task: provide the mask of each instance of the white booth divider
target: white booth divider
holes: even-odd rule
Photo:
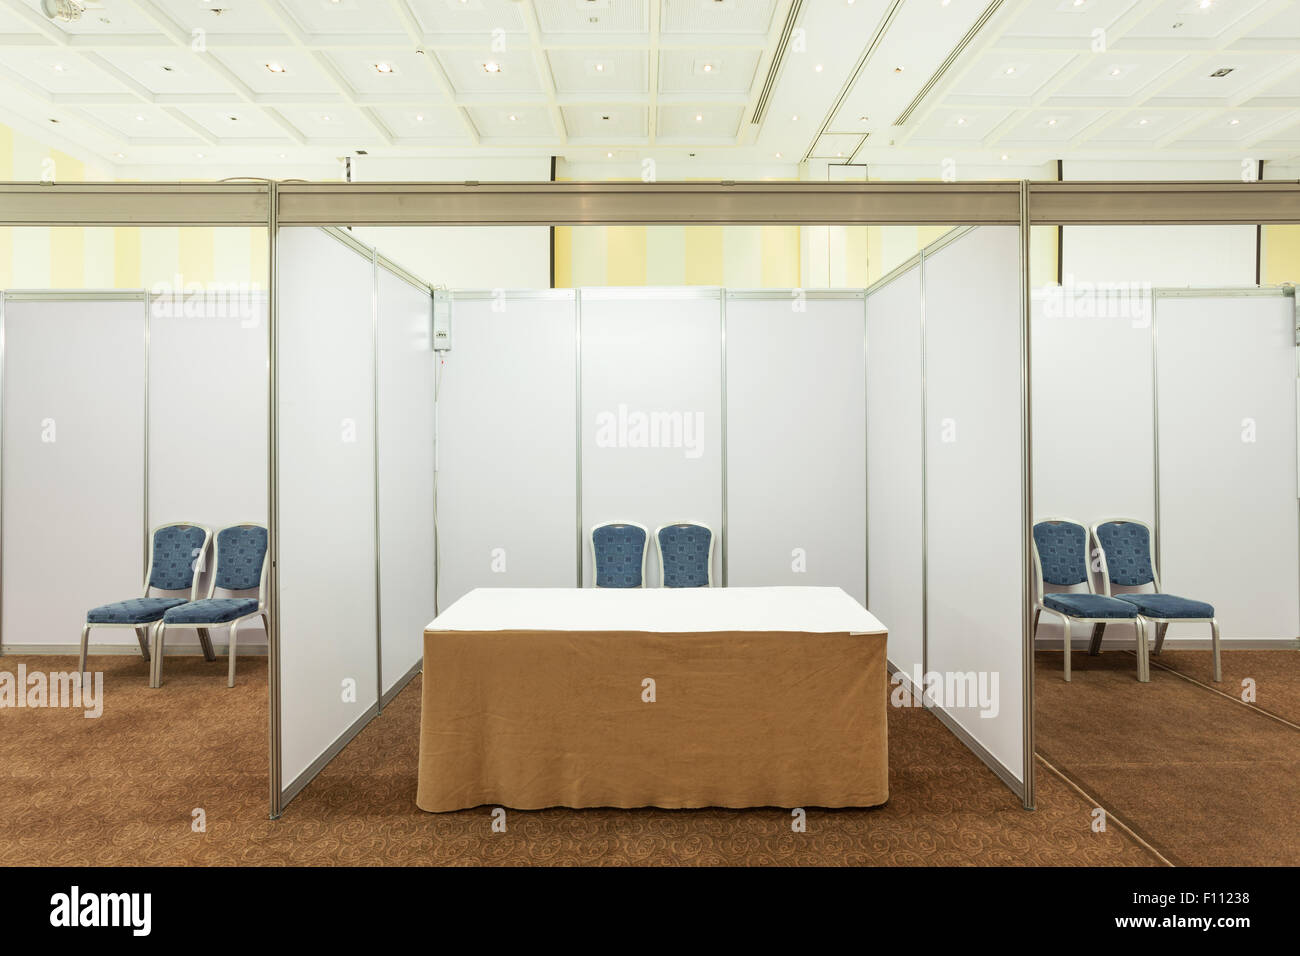
[[[6,653],[66,653],[77,647],[88,608],[142,595],[145,558],[145,380],[146,295],[142,292],[6,293],[3,299],[3,528],[3,604],[0,634]],[[139,645],[130,628],[103,629],[92,636],[96,644]]]
[[[866,604],[866,386],[864,298],[863,291],[776,291],[726,292],[725,323],[726,377],[727,584],[731,586],[837,586]]]
[[[593,572],[588,536],[592,525],[610,521],[630,521],[645,525],[652,537],[657,526],[682,520],[710,525],[723,547],[722,508],[723,459],[721,289],[701,288],[581,289],[580,294],[581,388],[581,487],[584,581],[590,585]],[[652,540],[646,562],[646,586],[658,587],[661,575]],[[713,573],[715,583],[721,583],[721,548],[715,545]]]
[[[217,531],[226,526],[243,523],[267,524],[267,299],[262,293],[200,294],[150,296],[149,319],[149,527],[176,521],[195,521]],[[260,617],[241,624],[239,650],[246,653],[267,643]],[[199,642],[193,628],[168,629],[168,649]],[[215,628],[211,634],[218,650],[228,644],[226,628]],[[209,568],[203,580],[204,588],[215,568]]]
[[[1155,308],[1159,511],[1157,543],[1162,590],[1214,604],[1224,640],[1295,640],[1300,634],[1300,517],[1297,500],[1297,371],[1295,299],[1270,289],[1215,293],[1196,290],[1157,292]],[[1170,625],[1168,639],[1209,638],[1206,625]]]
[[[1297,502],[1295,302],[1280,289],[1164,290],[1120,285],[1041,290],[1035,295],[1033,325],[1035,518],[1068,517],[1090,526],[1108,518],[1133,517],[1154,526],[1162,589],[1215,605],[1224,640],[1294,640],[1300,632],[1300,513]],[[1209,644],[1206,625],[1170,626],[1168,639]],[[1059,647],[1059,623],[1045,617],[1038,629],[1038,643]],[[1107,640],[1131,645],[1131,631],[1110,628]],[[1088,634],[1074,634],[1075,645],[1086,643]]]
[[[867,607],[889,627],[888,658],[891,665],[912,683],[925,671],[924,648],[923,394],[921,264],[919,258],[872,289],[866,299],[867,336],[868,596]]]
[[[455,291],[451,304],[452,350],[445,354],[438,394],[439,436],[438,506],[439,518],[439,608],[445,608],[475,587],[571,587],[580,582],[578,574],[576,392],[576,302],[574,290],[502,291]]]
[[[946,686],[941,711],[992,758],[991,766],[1013,788],[1024,783],[1026,760],[1023,710],[1024,529],[1022,412],[1022,299],[1018,229],[1011,227],[980,227],[961,234],[923,258],[926,404],[926,519],[927,669],[952,678],[955,694]]]
[[[277,246],[276,368],[279,639],[279,684],[271,689],[279,708],[278,776],[281,808],[307,784],[420,668],[423,627],[434,615],[436,555],[434,516],[435,408],[432,290],[340,229],[281,228]]]
[[[429,288],[381,267],[376,271],[377,361],[377,453],[380,590],[381,694],[386,702],[422,664],[423,628],[434,615],[436,574],[434,497],[435,463],[435,354],[433,350],[433,311]]]

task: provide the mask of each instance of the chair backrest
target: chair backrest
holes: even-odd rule
[[[593,558],[593,579],[596,587],[611,588],[636,588],[644,586],[645,559],[649,536],[646,527],[632,522],[609,522],[593,526],[591,530],[591,542]]]
[[[1038,599],[1042,598],[1045,584],[1061,587],[1071,587],[1084,582],[1092,592],[1092,585],[1088,567],[1088,552],[1089,536],[1087,527],[1068,518],[1048,518],[1034,524],[1032,534],[1038,573]]]
[[[712,562],[714,535],[710,527],[699,523],[681,522],[658,527],[655,534],[662,575],[662,586],[676,588],[712,586]]]
[[[210,529],[193,523],[181,522],[158,526],[153,532],[151,556],[146,579],[146,593],[150,588],[172,591],[197,588],[211,536]]]
[[[235,591],[262,588],[265,580],[264,568],[268,545],[268,533],[265,527],[254,524],[243,524],[223,528],[217,533],[215,550],[216,570],[212,583],[212,589],[219,588]]]
[[[1108,584],[1136,587],[1151,584],[1159,591],[1158,577],[1154,567],[1151,533],[1150,528],[1143,522],[1131,519],[1111,519],[1094,525],[1093,531],[1100,547],[1103,564]]]

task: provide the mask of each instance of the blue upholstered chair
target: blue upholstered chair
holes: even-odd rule
[[[1154,554],[1151,530],[1145,523],[1132,519],[1109,519],[1093,526],[1093,533],[1099,545],[1106,593],[1111,594],[1111,586],[1138,587],[1152,586],[1153,591],[1116,594],[1117,599],[1135,606],[1142,618],[1156,624],[1155,655],[1161,652],[1169,623],[1208,623],[1211,629],[1213,662],[1213,681],[1221,681],[1220,633],[1213,605],[1162,592]]]
[[[228,687],[235,687],[237,632],[241,622],[260,616],[269,637],[270,627],[266,601],[268,531],[264,526],[253,524],[243,524],[223,528],[217,533],[214,551],[215,569],[206,597],[168,609],[155,632],[151,687],[161,686],[166,631],[167,627],[194,627],[202,631],[210,627],[229,626]],[[246,593],[256,588],[257,597],[241,596],[213,597],[217,588],[230,592]]]
[[[663,587],[674,588],[709,587],[713,585],[712,565],[714,542],[714,535],[710,527],[698,523],[681,522],[661,526],[654,531],[661,569],[661,582]]]
[[[644,526],[631,522],[610,522],[595,525],[591,528],[590,537],[593,561],[593,577],[595,588],[639,588],[645,586],[645,561],[648,548],[649,534]]]
[[[1093,624],[1093,641],[1098,647],[1107,622],[1128,621],[1134,624],[1138,646],[1138,681],[1150,680],[1146,664],[1146,639],[1145,626],[1134,606],[1113,597],[1096,594],[1092,585],[1088,559],[1090,536],[1086,526],[1065,518],[1047,518],[1033,526],[1033,551],[1037,598],[1033,621],[1035,635],[1041,614],[1045,611],[1061,618],[1064,632],[1064,680],[1071,681],[1070,622]],[[1045,592],[1045,585],[1065,588],[1087,584],[1087,592]]]
[[[79,670],[85,674],[89,632],[92,628],[127,627],[134,629],[144,659],[150,662],[149,631],[162,620],[167,609],[183,604],[197,596],[199,582],[211,537],[211,529],[192,523],[182,522],[162,525],[154,529],[151,536],[152,545],[142,597],[99,606],[88,610],[80,641]],[[209,640],[203,635],[205,657],[215,659]],[[169,596],[151,595],[151,591],[171,592]],[[190,591],[187,598],[176,593]]]

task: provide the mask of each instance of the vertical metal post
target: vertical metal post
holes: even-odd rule
[[[6,378],[5,374],[6,352],[5,294],[0,290],[0,657],[4,654],[3,631],[3,580],[4,526],[3,520],[4,504],[4,488],[3,471],[5,460],[5,436],[4,419],[7,409],[7,404],[5,396]]]
[[[1020,184],[1019,232],[1021,299],[1020,320],[1021,408],[1021,485],[1022,523],[1021,576],[1022,598],[1022,656],[1023,806],[1029,810],[1035,809],[1034,658],[1033,635],[1033,609],[1036,588],[1032,559],[1033,496],[1032,481],[1031,322],[1032,295],[1029,202],[1029,183],[1023,179]]]
[[[862,297],[863,307],[863,361],[864,383],[864,523],[864,603],[870,609],[870,488],[869,469],[870,456],[869,445],[870,437],[869,370],[869,329],[867,297],[865,290]]]
[[[379,411],[379,265],[377,249],[371,247],[372,280],[372,479],[374,487],[374,503],[375,597],[377,712],[382,712],[384,689],[383,685],[382,624],[382,571],[380,514]]]
[[[721,478],[721,583],[724,588],[728,586],[728,464],[727,449],[728,445],[727,424],[728,419],[727,384],[727,310],[726,306],[727,292],[725,288],[719,291],[720,311],[720,339],[721,369],[720,408]]]
[[[279,819],[282,809],[282,709],[280,672],[281,664],[280,643],[281,629],[280,600],[279,487],[278,366],[278,184],[272,182],[270,186],[268,224],[268,482],[269,589],[270,594],[268,646],[269,738],[270,819]]]
[[[144,296],[143,344],[144,354],[143,399],[143,427],[142,444],[143,448],[142,501],[142,577],[148,573],[151,554],[149,505],[150,501],[150,359],[151,307],[150,296],[147,291]]]
[[[581,290],[574,289],[575,310],[574,314],[575,342],[575,443],[576,563],[576,586],[581,589],[584,583],[583,568],[584,557],[583,488],[582,471],[583,467],[582,348],[582,299]]]
[[[929,436],[927,386],[928,365],[927,355],[925,277],[926,251],[921,250],[918,260],[920,360],[921,438],[921,627],[921,666],[922,686],[915,689],[920,694],[923,708],[929,706],[924,694],[925,676],[929,672],[928,663],[928,440]]]
[[[1153,546],[1157,575],[1162,567],[1161,501],[1160,487],[1159,401],[1158,396],[1159,381],[1158,368],[1158,335],[1157,322],[1159,294],[1153,291],[1151,295],[1151,313],[1150,317],[1152,364],[1151,384],[1152,392],[1153,487]]]

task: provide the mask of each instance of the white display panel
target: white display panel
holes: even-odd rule
[[[925,257],[923,269],[926,355],[927,529],[927,662],[929,671],[946,675],[972,675],[983,682],[989,706],[959,706],[954,697],[941,707],[1016,780],[1024,781],[1022,645],[1023,569],[1021,410],[1021,297],[1018,231],[1011,227],[979,227]]]
[[[1214,604],[1223,639],[1295,639],[1300,633],[1300,570],[1296,475],[1297,460],[1295,302],[1280,295],[1238,296],[1158,297],[1156,310],[1160,503],[1159,537],[1162,590]],[[1171,625],[1167,637],[1209,639],[1208,625]]]
[[[378,352],[378,486],[380,545],[381,661],[383,692],[389,692],[422,658],[424,625],[434,613],[435,539],[433,507],[435,410],[434,405],[435,356],[432,346],[432,298],[428,289],[418,288],[381,267],[377,278]]]
[[[1127,293],[1076,296],[1056,290],[1039,290],[1032,301],[1033,464],[1035,521],[1064,517],[1090,527],[1100,520],[1120,516],[1154,522],[1154,428],[1152,414],[1152,300],[1149,292],[1138,289]],[[1061,621],[1054,615],[1045,615],[1038,626],[1037,638],[1059,647]],[[1087,637],[1092,625],[1080,625],[1074,637]],[[1092,585],[1102,594],[1105,585],[1097,572]],[[1110,628],[1107,636],[1117,637],[1118,628]]]
[[[1063,227],[1062,248],[1063,280],[1068,289],[1083,283],[1135,283],[1149,288],[1200,286],[1250,286],[1256,282],[1256,227],[1252,225],[1083,225]]]
[[[142,595],[144,564],[145,321],[147,308],[142,294],[134,299],[6,299],[4,303],[3,608],[2,634],[4,646],[77,645],[89,608]],[[100,628],[91,632],[91,654],[96,645],[139,645],[130,628]]]
[[[920,264],[870,293],[866,303],[868,338],[867,347],[868,583],[868,608],[889,628],[888,661],[913,680],[923,664],[923,471],[921,273]]]
[[[211,528],[214,535],[225,526],[250,522],[267,525],[267,394],[268,368],[267,303],[264,295],[241,297],[151,297],[149,312],[149,526],[191,520]],[[260,618],[240,625],[240,648],[266,643],[266,636]],[[168,630],[168,646],[198,643],[193,628]],[[222,628],[213,636],[224,641]]]
[[[658,525],[679,521],[707,523],[718,537],[714,552],[713,580],[720,584],[722,461],[721,446],[721,292],[715,289],[595,289],[580,291],[582,406],[582,480],[584,585],[593,582],[588,532],[593,524],[611,521],[632,521],[645,525],[652,535]],[[660,585],[658,561],[652,541],[646,563],[646,586]]]
[[[728,586],[832,586],[841,588],[861,603],[866,603],[866,391],[864,302],[862,293],[820,294],[779,290],[772,293],[729,295],[726,302]]]
[[[451,324],[452,351],[445,353],[438,398],[439,460],[438,491],[440,571],[439,608],[446,608],[474,587],[574,587],[577,575],[576,350],[576,299],[571,289],[551,292],[456,293],[453,298]]]
[[[312,228],[286,228],[279,231],[277,356],[278,394],[279,553],[281,709],[281,781],[286,788],[378,702],[375,565],[375,474],[373,420],[373,269],[370,261],[325,232]]]

